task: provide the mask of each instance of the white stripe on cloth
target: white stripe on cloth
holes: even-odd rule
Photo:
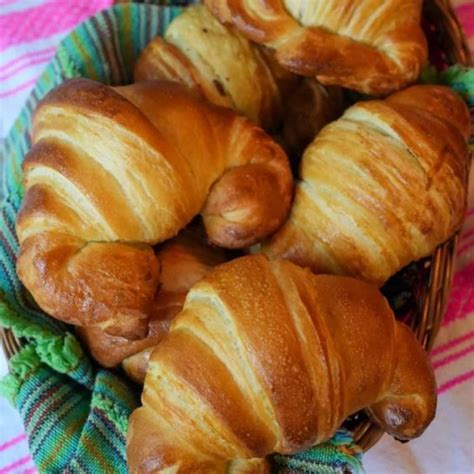
[[[18,12],[26,10],[30,8],[33,8],[43,4],[45,0],[4,0],[0,2],[0,16],[9,14],[14,12]]]
[[[36,81],[53,56],[58,45],[68,32],[64,32],[49,37],[32,42],[19,44],[9,48],[0,54],[0,109],[2,112],[0,115],[0,140],[7,135],[14,121],[20,112],[33,88]]]
[[[30,455],[22,421],[18,413],[12,407],[5,398],[0,397],[0,473],[5,474],[18,474],[27,472],[30,473],[36,472],[33,461]],[[3,358],[3,352],[0,357]]]
[[[454,321],[441,329],[432,357],[433,366],[435,370],[436,378],[440,397],[443,397],[448,391],[453,390],[455,386],[459,385],[467,386],[472,383],[472,374],[469,379],[469,374],[473,371],[474,351],[474,312],[470,312],[465,318]],[[439,348],[444,350],[437,351],[437,346]],[[474,398],[474,392],[470,394]]]
[[[17,44],[1,51],[0,56],[0,73],[5,68],[9,69],[13,61],[19,60],[24,56],[28,54],[36,54],[52,48],[56,48],[60,41],[66,36],[68,32],[61,32],[45,38],[42,38],[34,41]]]

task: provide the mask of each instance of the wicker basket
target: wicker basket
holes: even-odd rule
[[[430,351],[440,327],[445,310],[452,282],[458,235],[456,235],[437,248],[431,257],[418,263],[426,268],[424,283],[418,292],[417,310],[412,314],[409,322],[418,339],[426,350]],[[458,19],[449,0],[425,0],[423,7],[423,17],[429,39],[430,52],[440,52],[445,63],[449,65],[460,64],[468,66],[472,66],[472,57]],[[383,436],[383,431],[370,421],[364,413],[358,413],[351,422],[351,427],[354,439],[365,452]]]
[[[435,338],[438,332],[445,310],[452,282],[453,268],[458,237],[456,234],[448,241],[438,247],[432,255],[416,264],[422,270],[423,280],[415,292],[416,298],[416,308],[411,313],[407,322],[411,325],[419,340],[427,351],[431,350]],[[472,65],[472,58],[460,25],[449,0],[424,0],[423,17],[430,43],[430,51],[436,51],[441,54],[442,60],[449,65],[453,64]],[[383,435],[383,431],[370,421],[364,413],[360,412],[347,421],[347,426],[351,429],[354,439],[361,447],[365,451],[374,445]],[[11,331],[0,328],[0,338],[3,350],[8,358],[18,352],[22,344]]]

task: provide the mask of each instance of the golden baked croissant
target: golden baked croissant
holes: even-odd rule
[[[150,245],[169,239],[175,235],[198,213],[202,214],[209,239],[218,245],[231,248],[247,246],[276,230],[288,212],[292,191],[292,179],[287,158],[282,149],[259,128],[230,110],[213,106],[199,99],[180,84],[161,82],[145,82],[124,87],[113,88],[85,79],[76,79],[64,83],[49,94],[36,111],[33,124],[33,146],[24,163],[26,194],[17,222],[17,232],[21,247],[16,267],[19,277],[41,308],[54,317],[76,325],[95,326],[111,334],[138,339],[146,336],[148,321],[159,278],[159,264]]]
[[[335,87],[329,92],[313,80],[307,79],[303,85],[297,76],[284,70],[271,56],[236,32],[219,23],[203,5],[196,5],[188,8],[171,22],[163,38],[158,37],[151,41],[140,55],[135,67],[135,80],[170,80],[182,83],[214,104],[229,107],[248,117],[268,131],[277,131],[284,125],[286,130],[284,135],[289,141],[290,151],[299,151],[312,141],[319,130],[342,112],[341,90]]]
[[[427,46],[420,24],[422,0],[208,0],[204,0],[205,4],[223,24],[231,25],[248,38],[273,50],[280,64],[294,73],[316,77],[321,84],[342,86],[371,94],[384,94],[392,92],[417,79],[421,69],[427,58]]]
[[[201,95],[214,104],[228,107],[236,110],[267,129],[274,129],[282,113],[282,91],[279,83],[269,67],[264,55],[258,48],[243,37],[220,24],[203,5],[189,7],[170,23],[163,38],[157,37],[147,45],[138,59],[135,68],[135,80],[173,80],[184,84]],[[290,73],[285,73],[286,79],[296,85],[297,77]]]
[[[224,262],[228,259],[227,252],[216,247],[212,247],[207,244],[203,237],[194,232],[184,232],[164,246],[157,255],[161,265],[161,286],[154,303],[153,317],[165,323],[167,332],[171,321],[182,309],[187,294],[190,288],[207,274],[212,267]],[[143,384],[148,365],[149,357],[154,347],[158,342],[157,340],[146,349],[139,352],[134,351],[133,355],[129,355],[121,361],[123,368],[129,377],[138,383]]]
[[[142,397],[142,406],[133,412],[130,419],[127,448],[130,473],[164,472],[197,473],[226,472],[228,461],[235,459],[262,458],[274,452],[289,454],[306,449],[331,437],[346,417],[359,410],[366,409],[372,418],[387,432],[400,439],[409,439],[420,435],[435,415],[436,399],[434,375],[427,356],[408,327],[396,321],[386,301],[376,287],[361,281],[345,277],[316,275],[285,260],[269,260],[261,254],[236,259],[216,267],[188,292],[183,311],[173,320],[169,333],[152,352]]]
[[[262,249],[269,255],[287,258],[318,273],[329,273],[355,276],[380,285],[405,265],[428,255],[460,227],[466,210],[468,151],[466,140],[469,134],[469,112],[459,96],[448,88],[437,86],[413,86],[382,101],[360,102],[348,109],[340,119],[325,127],[306,151],[302,160],[300,181],[297,186],[293,206],[287,221]]]
[[[198,229],[191,229],[187,228],[176,237],[168,241],[157,251],[156,256],[161,268],[160,287],[154,299],[146,337],[142,339],[132,340],[119,336],[111,335],[97,327],[78,327],[76,331],[89,349],[92,356],[102,365],[106,367],[113,367],[122,362],[125,370],[130,377],[136,381],[143,383],[149,354],[148,348],[154,347],[167,332],[172,318],[181,311],[188,290],[204,276],[210,268],[227,260],[227,252],[220,248],[211,246],[206,242],[205,237]]]

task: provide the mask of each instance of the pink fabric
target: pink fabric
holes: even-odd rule
[[[457,360],[467,355],[471,354],[474,350],[474,345],[472,345],[468,347],[452,354],[448,356],[443,359],[433,362],[433,369],[437,369]],[[438,390],[439,394],[441,392],[441,388],[439,388]]]
[[[451,291],[450,298],[446,314],[443,321],[442,326],[447,326],[456,320],[466,319],[474,310],[474,288],[473,284],[474,270],[474,261],[467,266],[455,274],[453,281],[453,286]],[[463,240],[461,240],[460,248],[462,248]]]
[[[42,50],[30,52],[20,56],[11,61],[8,62],[3,65],[2,70],[3,76],[0,76],[0,80],[7,78],[10,74],[14,73],[15,74],[19,73],[22,69],[31,65],[31,58],[36,58],[45,56],[49,59],[55,51],[55,47],[50,47]]]
[[[31,455],[27,455],[6,466],[2,468],[0,468],[0,474],[10,474],[14,472],[18,472],[18,469],[32,461]]]
[[[445,344],[441,345],[440,345],[433,350],[432,349],[431,356],[433,357],[466,341],[472,338],[474,338],[474,331],[471,331],[464,335],[456,338]]]
[[[0,81],[7,79],[19,73],[25,69],[32,66],[43,63],[50,58],[50,51],[46,49],[46,53],[38,54],[33,54],[25,56],[26,61],[17,61],[21,64],[16,64],[16,67],[4,68],[3,74],[0,74]]]
[[[462,21],[463,26],[466,32],[470,34],[474,31],[474,9],[471,4],[467,3],[466,4],[459,6],[457,12]]]
[[[474,376],[474,370],[471,370],[468,372],[460,375],[451,379],[439,387],[438,388],[438,394],[441,394],[451,389],[464,382],[471,380]]]
[[[0,445],[0,451],[3,451],[10,448],[11,447],[26,439],[26,434],[23,433],[19,435]]]
[[[0,92],[0,99],[6,98],[10,96],[12,96],[26,89],[31,89],[34,85],[37,80],[36,76],[28,81],[17,86],[4,92]]]
[[[95,13],[99,10],[107,7],[112,3],[108,0],[78,1],[50,0],[39,6],[9,13],[0,17],[0,31],[2,31],[0,38],[0,51],[1,51],[15,44],[33,41],[50,36],[59,32],[68,31],[82,21]]]
[[[18,0],[0,0],[0,7],[5,7],[9,5],[11,5],[17,3]]]
[[[415,473],[442,472],[457,473],[472,472],[474,464],[471,440],[474,433],[473,405],[474,385],[473,355],[474,345],[474,166],[471,172],[471,189],[468,213],[458,249],[455,276],[446,315],[435,347],[431,355],[438,382],[439,405],[436,419],[421,439],[402,445],[397,443],[387,436],[368,453],[364,460],[367,473]],[[111,5],[113,0],[0,0],[0,139],[5,136],[44,67],[52,57],[58,43],[72,28],[92,14]],[[36,470],[29,454],[26,437],[17,414],[0,397],[0,474],[34,474]],[[474,0],[454,0],[455,4],[472,50],[474,50]]]

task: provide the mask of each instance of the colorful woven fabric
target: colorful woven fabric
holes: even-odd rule
[[[319,447],[320,448],[324,447],[324,451],[314,449],[291,456],[275,455],[273,459],[274,465],[278,467],[280,474],[288,474],[298,472],[307,473],[332,474],[336,468],[342,473],[363,471],[360,455],[360,449],[352,440],[346,431],[339,430],[333,438]]]
[[[0,208],[0,324],[11,329],[27,343],[11,362],[10,374],[2,382],[2,389],[18,409],[24,421],[32,455],[40,472],[100,473],[109,472],[119,473],[126,472],[125,440],[129,413],[138,403],[138,391],[117,373],[98,369],[84,354],[79,343],[64,324],[49,317],[40,311],[20,283],[15,272],[15,257],[19,249],[14,228],[15,217],[22,199],[21,164],[30,145],[29,137],[32,113],[38,102],[53,88],[68,78],[84,76],[112,85],[130,82],[133,65],[138,54],[150,39],[163,31],[165,27],[181,10],[177,7],[159,7],[151,5],[125,4],[116,6],[93,17],[74,30],[60,45],[54,58],[38,81],[25,107],[0,151],[5,158],[5,170],[2,188],[4,199]],[[289,472],[340,473],[360,470],[360,452],[347,434],[339,433],[333,440],[297,457],[279,457],[276,463]]]

